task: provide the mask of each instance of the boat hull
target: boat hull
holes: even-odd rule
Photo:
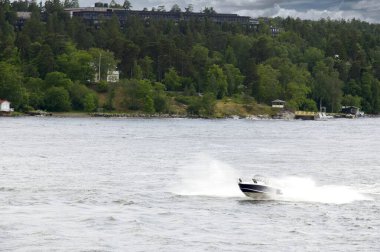
[[[239,183],[239,187],[240,189],[245,195],[254,199],[262,200],[265,199],[270,199],[277,195],[281,195],[282,194],[280,189],[279,189],[264,185],[245,183]]]

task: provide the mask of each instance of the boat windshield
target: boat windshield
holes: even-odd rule
[[[266,178],[260,175],[255,175],[253,178],[254,182],[256,180],[257,182],[261,182],[267,184],[269,184],[269,179]]]

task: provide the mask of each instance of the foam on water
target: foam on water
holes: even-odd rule
[[[372,200],[371,198],[350,187],[346,186],[338,185],[324,185],[318,186],[314,180],[310,178],[296,177],[285,177],[280,179],[271,179],[272,182],[282,190],[283,195],[278,199],[289,201],[319,202],[324,203],[341,204],[350,203],[355,201],[368,200]]]

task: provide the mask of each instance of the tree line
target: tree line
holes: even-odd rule
[[[0,98],[9,100],[15,108],[20,110],[43,109],[51,111],[94,111],[98,108],[121,111],[144,111],[148,113],[164,113],[173,112],[173,106],[185,107],[188,114],[211,115],[215,104],[218,100],[229,99],[269,104],[276,99],[286,100],[288,109],[316,111],[322,103],[330,112],[339,112],[342,105],[358,106],[368,113],[378,114],[380,110],[380,25],[354,20],[329,20],[311,21],[289,18],[260,19],[258,27],[229,23],[218,24],[209,19],[182,21],[158,20],[144,20],[131,16],[123,26],[116,17],[101,20],[95,25],[76,17],[70,18],[63,8],[79,6],[77,1],[47,1],[43,4],[25,1],[12,2],[0,0]],[[121,78],[118,83],[106,83],[107,70],[120,70]],[[31,16],[19,29],[16,25],[18,11],[31,11]],[[275,36],[271,33],[270,26],[279,27],[281,32]],[[132,7],[129,2],[119,6]]]

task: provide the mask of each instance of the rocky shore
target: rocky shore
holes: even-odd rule
[[[161,114],[157,113],[153,114],[141,113],[128,113],[106,112],[96,112],[92,113],[82,112],[48,112],[40,110],[36,111],[31,111],[23,113],[16,112],[4,114],[0,114],[0,116],[14,117],[17,116],[33,116],[52,117],[71,118],[92,117],[115,118],[147,118],[145,119],[154,118],[161,118],[165,119],[174,118],[206,119],[236,119],[259,120],[269,120],[273,119],[286,120],[295,120],[295,113],[290,111],[284,110],[277,113],[273,115],[266,114],[248,115],[239,115],[217,116],[204,116],[184,114]],[[337,114],[328,114],[333,118],[341,118],[352,119],[358,117],[350,114],[335,113]],[[365,115],[364,117],[376,118],[380,116],[374,115]]]

